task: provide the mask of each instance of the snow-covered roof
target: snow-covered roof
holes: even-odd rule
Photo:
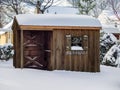
[[[115,34],[119,33],[120,35],[120,30],[117,28],[111,25],[102,25],[102,31],[103,31],[107,33],[117,33]]]
[[[90,16],[84,15],[73,15],[57,14],[20,14],[16,16],[16,18],[18,22],[19,25],[27,25],[42,26],[81,26],[85,27],[83,26],[92,27],[101,27],[101,25],[98,19],[94,18]]]

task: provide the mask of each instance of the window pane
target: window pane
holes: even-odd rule
[[[82,43],[82,37],[78,36],[74,36],[72,37],[71,38],[71,50],[83,50]]]

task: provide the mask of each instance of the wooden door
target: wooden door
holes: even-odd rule
[[[45,39],[45,32],[41,31],[24,31],[24,36],[23,34],[24,38],[24,67],[27,68],[32,68],[43,69],[47,69],[48,61],[44,59],[46,58],[45,55],[45,45],[46,47],[45,42],[46,42]]]

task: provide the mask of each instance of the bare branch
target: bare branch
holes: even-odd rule
[[[120,21],[120,14],[119,16],[118,11],[116,7],[115,6],[115,0],[109,0],[109,2],[113,10],[113,12],[118,20]]]
[[[44,12],[47,8],[51,7],[54,1],[55,0],[49,0],[48,2],[44,7]]]

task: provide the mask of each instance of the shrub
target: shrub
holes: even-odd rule
[[[120,44],[115,44],[115,46],[114,44],[106,54],[103,59],[102,63],[106,65],[118,67],[120,67]]]
[[[2,46],[0,46],[0,60],[7,60],[13,57],[14,53],[13,46],[12,44],[6,44]]]
[[[105,33],[101,36],[100,41],[100,62],[102,62],[105,55],[113,45],[115,45],[117,40],[115,36],[112,34]]]

